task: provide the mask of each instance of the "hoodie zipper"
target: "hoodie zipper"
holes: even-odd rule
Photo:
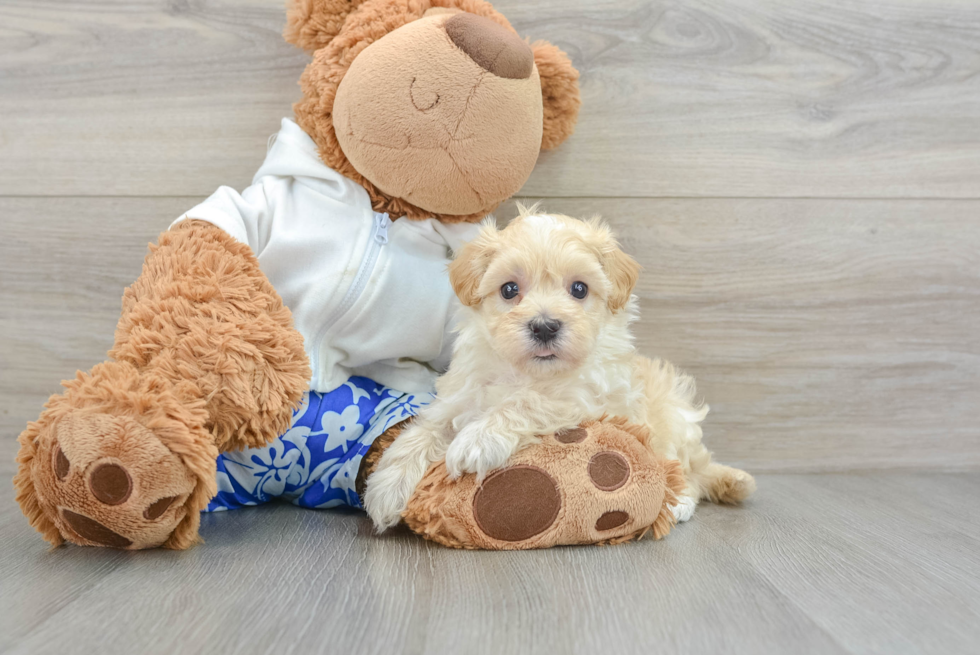
[[[311,366],[315,380],[319,376],[320,353],[322,342],[327,332],[357,301],[364,290],[372,274],[382,249],[388,242],[388,229],[392,223],[387,213],[381,214],[375,212],[375,217],[372,236],[369,240],[367,251],[352,282],[340,304],[334,310],[319,331],[314,339],[314,349]]]

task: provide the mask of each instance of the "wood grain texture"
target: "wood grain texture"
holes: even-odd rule
[[[980,6],[970,0],[793,1],[549,0],[531,3],[503,0],[495,3],[523,35],[553,41],[568,52],[581,72],[584,107],[576,135],[560,149],[543,156],[524,194],[560,196],[980,197],[980,75]],[[208,195],[219,185],[245,186],[258,166],[267,140],[298,97],[296,82],[309,57],[282,41],[283,0],[6,0],[0,12],[0,195]]]
[[[635,328],[641,353],[668,358],[695,374],[712,411],[706,423],[706,440],[721,460],[756,470],[828,470],[889,467],[974,467],[980,464],[980,436],[974,416],[980,379],[980,230],[980,201],[932,201],[547,199],[546,209],[585,217],[598,212],[607,217],[644,268],[638,288],[643,316]],[[111,344],[122,291],[138,275],[146,244],[197,198],[0,198],[0,286],[0,424],[4,439],[13,439],[62,379],[101,360]]]
[[[976,499],[960,495],[963,485],[976,485],[976,475],[878,473],[831,475],[762,475],[759,495],[744,509],[702,505],[692,522],[678,527],[665,540],[602,548],[566,548],[524,553],[458,552],[431,545],[402,530],[381,538],[372,535],[364,515],[274,505],[206,516],[202,528],[207,544],[183,553],[160,551],[133,553],[74,547],[49,550],[11,506],[10,488],[0,488],[0,651],[14,653],[114,652],[395,653],[755,653],[972,653],[980,633],[977,598],[980,540],[955,529]]]
[[[915,475],[913,485],[905,474],[871,474],[867,475],[779,476],[763,481],[767,508],[764,512],[749,511],[736,518],[712,508],[713,529],[803,613],[855,653],[968,652],[975,649],[974,626],[980,625],[980,558],[975,539],[943,528],[943,523],[962,521],[962,508],[976,503],[976,498],[954,498],[955,483],[947,486],[947,477]],[[926,516],[912,509],[926,504],[934,509]],[[921,482],[927,482],[930,489],[923,493]]]

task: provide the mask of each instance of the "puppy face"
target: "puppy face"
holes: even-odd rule
[[[450,267],[450,280],[462,304],[476,308],[488,332],[496,354],[524,372],[542,376],[577,368],[587,360],[605,323],[626,306],[639,274],[639,265],[619,248],[610,230],[599,220],[584,222],[566,216],[523,213],[504,230],[499,230],[491,223],[484,224],[478,237],[464,247]]]

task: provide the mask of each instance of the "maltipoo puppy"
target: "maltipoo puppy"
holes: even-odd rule
[[[500,231],[491,219],[483,223],[478,236],[461,249],[449,269],[451,283],[461,302],[453,359],[447,372],[436,381],[437,397],[387,450],[367,484],[364,505],[379,531],[396,524],[429,465],[444,457],[451,476],[472,472],[480,477],[505,464],[512,454],[546,434],[572,429],[583,421],[610,414],[651,428],[651,446],[659,455],[681,461],[688,485],[673,510],[679,522],[690,518],[700,498],[733,504],[749,496],[756,486],[753,477],[743,471],[712,462],[711,454],[702,443],[701,423],[709,409],[697,400],[694,380],[663,361],[637,355],[628,325],[637,317],[637,300],[632,294],[641,267],[620,249],[610,229],[598,218],[586,222],[559,215],[539,214],[533,206]]]

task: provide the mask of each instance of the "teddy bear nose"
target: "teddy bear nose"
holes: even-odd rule
[[[489,19],[461,11],[445,22],[446,31],[453,43],[462,50],[476,63],[495,76],[510,79],[526,79],[530,77],[534,64],[533,53],[529,45],[508,29]]]

